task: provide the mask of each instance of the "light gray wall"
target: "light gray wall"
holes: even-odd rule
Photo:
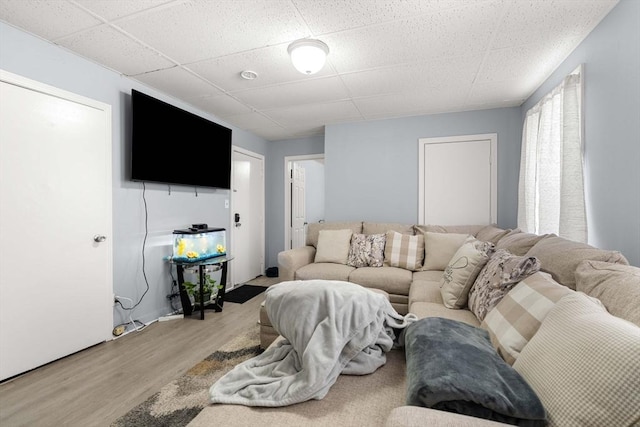
[[[418,219],[418,139],[424,137],[438,137],[490,133],[498,133],[498,224],[503,227],[514,227],[517,219],[517,189],[522,125],[519,107],[420,116],[367,122],[346,123],[327,126],[325,136],[326,219],[330,221],[337,220],[360,220],[416,223]]]
[[[267,248],[266,249],[267,267],[277,266],[277,254],[284,249],[284,176],[285,168],[283,159],[287,156],[294,156],[324,153],[324,140],[322,136],[299,139],[278,141],[268,143],[268,154],[266,160],[266,233]]]
[[[213,116],[125,77],[54,45],[0,22],[0,68],[19,75],[112,105],[113,165],[113,237],[113,265],[114,293],[138,301],[146,287],[142,273],[142,245],[145,227],[145,215],[141,183],[129,181],[130,111],[130,92],[134,88],[233,129],[233,144],[264,155],[267,153],[267,141],[252,134],[229,125]],[[172,186],[170,196],[166,185],[148,184],[146,192],[149,233],[146,252],[146,271],[150,289],[132,317],[148,323],[171,310],[166,296],[170,291],[171,283],[168,264],[161,258],[171,253],[171,234],[173,230],[186,227],[193,223],[202,222],[228,229],[230,225],[229,210],[224,208],[224,201],[230,197],[228,190],[200,189],[197,198],[192,188]],[[114,309],[114,322],[118,324],[126,319],[121,309]],[[184,164],[187,168],[189,161],[185,158]]]
[[[584,85],[585,161],[587,212],[590,244],[603,248],[619,250],[624,254],[632,265],[640,266],[640,0],[622,0],[558,68],[552,75],[522,106],[522,121],[527,110],[543,96],[560,83],[564,76],[583,63],[584,67]]]

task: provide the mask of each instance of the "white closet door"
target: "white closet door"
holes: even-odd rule
[[[420,171],[419,194],[419,223],[424,224],[451,225],[478,224],[489,224],[497,222],[497,134],[485,134],[454,137],[436,138],[423,138],[419,140]]]
[[[0,78],[0,380],[16,375],[108,339],[113,325],[111,229],[111,110],[110,106],[1,71]],[[105,242],[96,242],[93,236],[105,236]]]

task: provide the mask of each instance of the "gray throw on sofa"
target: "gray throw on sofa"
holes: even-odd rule
[[[269,347],[264,353],[240,364],[216,382],[210,389],[210,399],[212,403],[222,403],[272,407],[289,405],[313,399],[319,400],[325,396],[340,374],[362,375],[371,373],[386,363],[386,353],[393,347],[396,337],[395,329],[401,329],[416,319],[414,315],[401,316],[395,311],[386,297],[356,284],[338,281],[311,280],[285,282],[272,286],[266,291],[265,308],[274,328],[285,339]]]
[[[420,319],[408,327],[404,332],[404,338],[407,366],[407,404],[463,414],[505,423],[523,426],[546,426],[546,411],[535,393],[518,372],[501,359],[491,344],[487,331],[458,321],[435,317]]]

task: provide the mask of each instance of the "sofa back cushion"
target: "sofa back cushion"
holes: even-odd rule
[[[362,233],[367,235],[376,234],[383,234],[389,231],[395,231],[402,234],[412,235],[415,234],[414,231],[413,225],[409,224],[396,223],[376,222],[363,222],[363,229]]]
[[[489,225],[484,227],[476,234],[476,238],[479,240],[495,244],[503,237],[504,237],[512,231],[511,229],[503,229],[499,228],[494,225]]]
[[[540,398],[548,413],[550,426],[631,426],[639,423],[640,405],[640,331],[638,326],[609,314],[599,302],[580,292],[572,292],[561,299],[548,314],[540,328],[523,350],[513,366],[528,382]]]
[[[502,358],[512,366],[522,350],[538,330],[542,322],[558,300],[572,291],[568,288],[554,281],[548,273],[537,272],[517,284],[512,290],[507,293],[494,309],[489,312],[482,323],[482,327],[488,330],[492,343]]]
[[[350,229],[345,229],[341,230],[320,230],[319,233],[317,248],[314,263],[326,263],[347,264],[350,247],[351,237],[353,233]]]
[[[496,244],[496,249],[505,249],[515,255],[522,256],[526,254],[534,245],[547,235],[538,235],[530,233],[524,233],[519,229],[515,229],[500,239]]]
[[[465,242],[469,234],[449,233],[442,233],[424,232],[425,250],[425,258],[423,270],[438,270],[443,271],[447,266],[456,252]]]
[[[571,289],[576,289],[575,273],[578,266],[582,261],[587,260],[601,261],[629,265],[626,259],[619,251],[602,250],[586,244],[569,240],[553,235],[549,235],[542,239],[538,242],[527,252],[527,256],[535,257],[539,259],[541,264],[541,270],[551,274],[555,280]]]
[[[415,234],[420,234],[428,232],[441,233],[448,233],[469,234],[475,237],[480,230],[486,226],[484,225],[454,225],[450,226],[434,225],[414,225]]]
[[[306,245],[311,246],[317,248],[319,232],[321,230],[333,230],[350,229],[354,233],[362,233],[362,222],[327,222],[323,223],[313,223],[309,224],[307,228]]]
[[[421,270],[424,256],[424,239],[423,235],[410,236],[393,231],[389,231],[386,236],[385,253],[385,259],[384,264],[393,267],[397,267],[413,271]]]
[[[576,270],[576,289],[600,300],[611,314],[629,321],[640,326],[640,268],[626,265],[587,260],[582,262]]]

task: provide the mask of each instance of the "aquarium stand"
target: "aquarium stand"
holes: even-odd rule
[[[192,315],[193,311],[200,310],[200,319],[204,320],[204,309],[212,309],[216,312],[221,312],[223,309],[226,286],[227,274],[227,264],[234,258],[226,255],[195,262],[182,262],[170,260],[171,263],[176,265],[177,274],[178,278],[179,292],[184,314],[186,316]],[[221,270],[221,277],[220,282],[222,286],[213,300],[204,301],[204,293],[205,273],[207,269],[211,269],[213,266],[213,271]],[[199,300],[192,304],[188,294],[184,285],[184,272],[185,268],[192,268],[198,266],[199,286]]]

